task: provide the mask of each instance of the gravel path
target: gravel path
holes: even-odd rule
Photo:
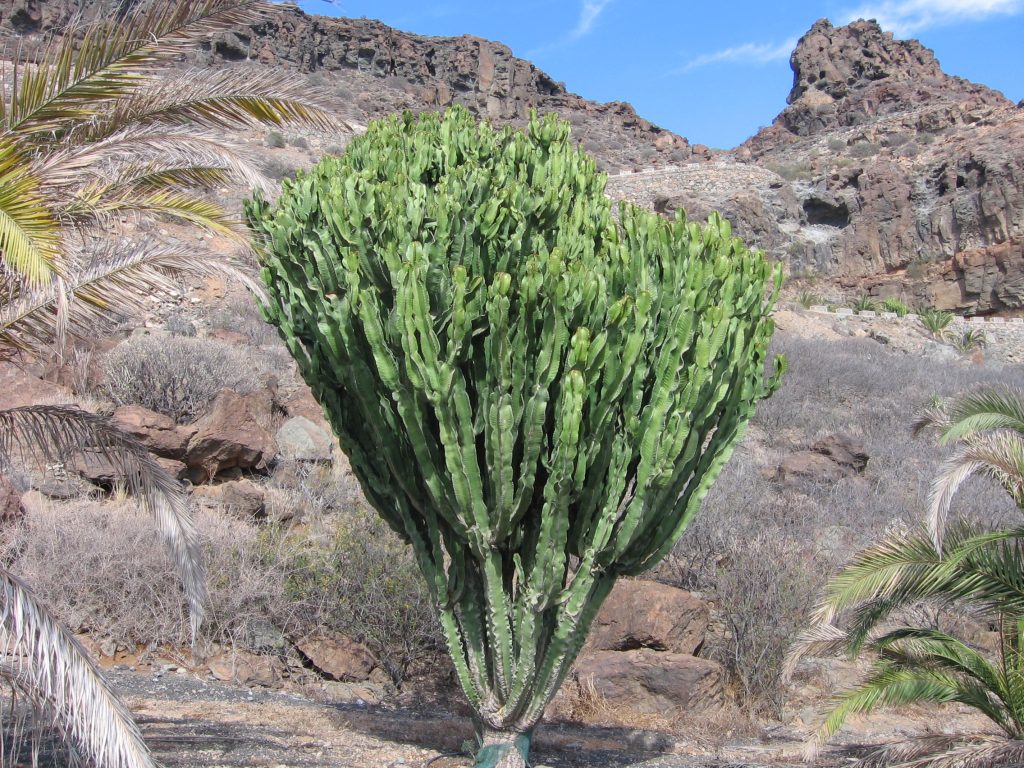
[[[463,742],[473,736],[469,721],[439,713],[321,703],[290,693],[245,688],[173,674],[160,676],[113,670],[108,677],[134,712],[157,759],[169,768],[468,768],[472,762],[460,752]],[[534,752],[535,765],[553,768],[757,768],[762,765],[780,768],[784,764],[771,761],[772,750],[751,746],[750,760],[723,759],[675,753],[681,749],[670,736],[646,731],[556,724],[543,727],[537,734]]]

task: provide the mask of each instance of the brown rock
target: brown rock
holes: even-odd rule
[[[668,714],[681,709],[699,709],[722,705],[724,701],[724,671],[718,663],[686,654],[667,653],[643,648],[629,651],[599,651],[582,655],[576,662],[575,673],[582,686],[592,685],[594,689],[608,704],[643,714]]]
[[[241,479],[219,483],[215,485],[201,485],[194,487],[192,493],[194,498],[206,503],[223,507],[227,511],[241,518],[255,518],[265,516],[265,498],[264,491],[249,479]]]
[[[603,651],[620,651],[645,648],[681,654],[694,654],[704,640],[709,620],[708,607],[704,602],[687,591],[651,581],[624,579],[618,581],[602,607],[591,629],[584,652]]]
[[[185,462],[188,467],[200,470],[208,478],[214,477],[219,471],[231,468],[265,470],[277,455],[277,446],[267,427],[271,418],[271,395],[266,391],[245,395],[229,390],[222,390],[215,399],[208,414],[194,423],[195,432],[186,449]]]
[[[815,442],[813,446],[814,451],[827,457],[841,467],[862,474],[867,466],[869,456],[864,448],[862,443],[851,436],[846,434],[833,434]]]
[[[329,678],[344,682],[363,682],[369,679],[372,672],[377,663],[372,654],[362,645],[343,635],[318,635],[305,638],[296,644],[296,648],[303,654],[316,669]]]
[[[68,404],[73,402],[73,396],[68,389],[43,380],[11,362],[0,361],[0,410],[36,405]]]
[[[272,687],[280,682],[282,665],[275,657],[256,655],[242,650],[218,655],[208,660],[208,668],[215,679],[243,685]]]
[[[792,483],[799,479],[808,479],[819,482],[836,482],[850,475],[851,471],[837,463],[827,456],[814,451],[800,451],[785,458],[779,466],[776,475],[776,479],[784,483]]]
[[[189,442],[196,432],[195,426],[179,426],[171,418],[137,405],[126,405],[115,410],[111,418],[116,425],[138,440],[156,455],[171,459],[181,460],[184,456]]]

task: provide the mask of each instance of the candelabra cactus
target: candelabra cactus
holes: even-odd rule
[[[527,131],[494,130],[458,107],[443,115],[393,117],[374,124],[345,151],[288,183],[275,205],[256,197],[246,210],[257,239],[268,297],[265,316],[276,325],[334,429],[370,504],[411,545],[434,598],[459,681],[476,713],[481,743],[477,766],[524,766],[532,732],[578,654],[594,616],[618,576],[641,573],[670,551],[741,435],[756,404],[776,388],[782,366],[766,381],[764,371],[780,274],[731,236],[729,224],[714,215],[705,227],[623,206],[617,223],[593,160],[571,143],[568,126],[554,118],[532,119]]]

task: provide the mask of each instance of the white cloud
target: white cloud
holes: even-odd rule
[[[575,41],[589,34],[594,24],[605,8],[610,4],[611,0],[584,0],[581,10],[580,16],[576,26],[569,35],[569,40]]]
[[[793,37],[779,44],[771,43],[755,43],[751,42],[710,53],[702,54],[696,57],[678,69],[676,73],[683,73],[712,64],[722,62],[734,62],[750,64],[761,64],[788,59],[797,42],[797,38]]]
[[[876,19],[883,28],[892,32],[899,37],[906,37],[931,27],[983,20],[993,16],[1006,15],[1016,15],[1024,11],[1024,0],[881,0],[877,2],[870,2],[856,8],[841,18],[840,23],[845,24],[858,19]]]

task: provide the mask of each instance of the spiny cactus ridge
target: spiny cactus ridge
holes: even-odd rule
[[[526,132],[492,129],[459,107],[442,115],[398,116],[375,123],[339,157],[327,157],[311,171],[287,182],[276,205],[257,198],[247,205],[248,220],[260,243],[269,321],[277,326],[348,455],[368,501],[412,547],[437,604],[440,621],[461,685],[478,715],[484,741],[477,765],[522,765],[533,728],[570,669],[596,613],[617,576],[642,573],[670,551],[732,451],[757,403],[777,388],[782,365],[766,381],[764,371],[780,274],[731,236],[730,224],[713,215],[705,227],[623,206],[616,221],[594,161],[572,144],[567,123],[533,117]]]

